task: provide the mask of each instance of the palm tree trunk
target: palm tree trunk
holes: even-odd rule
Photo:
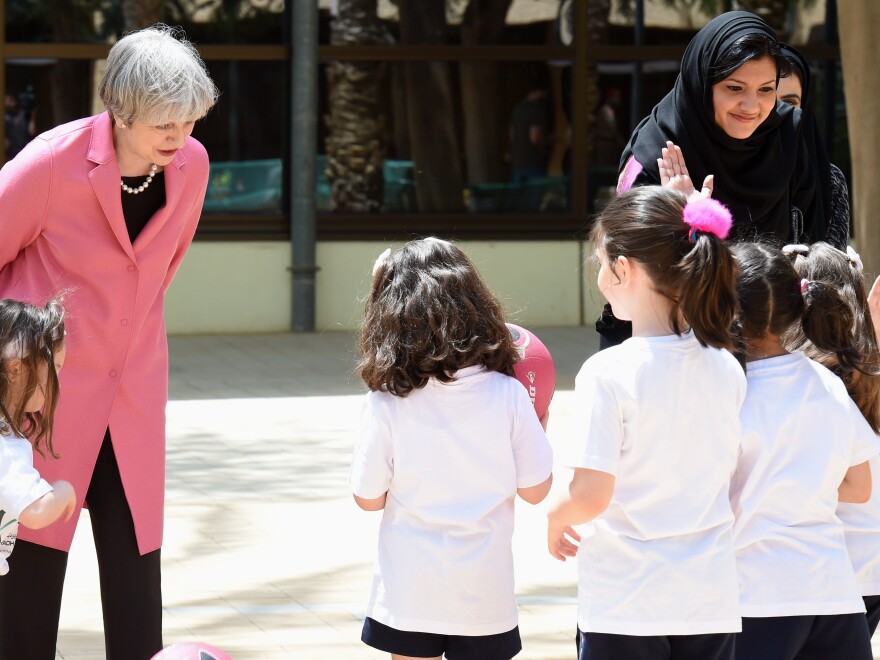
[[[411,61],[403,63],[407,103],[407,116],[416,182],[416,195],[420,210],[424,212],[454,212],[463,210],[463,179],[458,136],[455,124],[455,110],[449,65],[446,61],[418,62]],[[444,0],[398,0],[401,41],[410,44],[445,44],[446,21]]]
[[[594,155],[594,136],[596,121],[596,114],[601,101],[598,70],[595,61],[591,61],[587,66],[585,78],[586,92],[585,90],[586,106],[582,111],[586,112],[587,148],[587,153],[591,154],[591,161]],[[608,43],[609,26],[609,15],[611,7],[611,0],[590,0],[587,5],[587,17],[586,36],[589,44],[603,44]]]
[[[124,28],[126,32],[144,28],[162,21],[164,12],[164,0],[123,0]]]
[[[785,31],[785,23],[789,10],[791,4],[791,0],[741,0],[741,3],[745,9],[754,13],[761,17],[764,21],[780,35]]]
[[[327,67],[329,90],[329,114],[325,118],[329,132],[326,142],[327,174],[330,183],[334,210],[357,212],[377,212],[382,208],[384,183],[383,166],[385,155],[385,120],[381,93],[385,67],[381,63],[334,61]],[[331,23],[331,44],[336,45],[361,45],[382,43],[386,41],[384,29],[377,16],[377,0],[340,0],[338,14]]]
[[[464,146],[468,183],[484,183],[500,181],[503,169],[501,141],[506,126],[499,123],[497,95],[497,64],[493,62],[461,62],[459,66],[464,128]],[[461,28],[462,45],[490,44],[499,42],[504,31],[506,16],[513,0],[470,0],[463,17]]]

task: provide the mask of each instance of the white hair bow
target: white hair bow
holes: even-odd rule
[[[391,254],[391,250],[392,249],[388,248],[380,254],[375,261],[372,268],[372,274],[374,276],[384,262]]]
[[[791,244],[785,245],[782,249],[782,253],[788,256],[795,254],[809,254],[809,246],[802,244]]]
[[[864,268],[863,263],[859,255],[852,246],[848,245],[846,251],[848,257],[853,266],[855,266],[861,272]]]

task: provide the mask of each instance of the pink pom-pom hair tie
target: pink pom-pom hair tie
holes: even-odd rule
[[[800,280],[800,289],[802,294],[806,293],[808,288],[811,283],[811,281],[805,278]]]
[[[710,198],[700,198],[686,203],[683,213],[683,220],[690,228],[688,235],[690,242],[696,242],[697,232],[713,234],[721,239],[726,239],[733,224],[733,219],[729,209],[717,200]]]

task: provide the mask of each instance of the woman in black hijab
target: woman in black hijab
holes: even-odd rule
[[[692,180],[700,182],[708,175],[714,175],[714,197],[729,207],[734,215],[734,237],[740,239],[773,238],[779,243],[808,242],[826,239],[829,194],[818,179],[818,172],[828,170],[827,155],[810,150],[801,135],[801,114],[775,100],[777,77],[788,75],[791,67],[780,48],[772,29],[760,18],[748,12],[738,11],[719,15],[696,34],[686,49],[675,87],[636,128],[621,158],[621,185],[661,184],[661,174],[657,161],[669,141],[680,147]],[[747,120],[756,114],[756,121],[739,121],[719,105],[719,95],[736,94],[746,98],[750,93],[769,106],[769,111],[760,115],[753,104],[741,111]],[[739,84],[743,68],[762,64],[775,68],[776,80],[759,80],[760,86],[752,90]],[[792,225],[792,206],[803,213],[803,227]]]
[[[686,49],[675,86],[636,128],[621,158],[618,193],[638,185],[681,183],[682,174],[712,189],[712,196],[730,208],[734,218],[732,240],[769,240],[776,243],[809,243],[826,238],[831,193],[822,183],[818,172],[828,172],[827,156],[809,148],[801,132],[801,112],[776,100],[776,85],[779,77],[789,75],[791,68],[771,28],[756,15],[741,10],[717,16],[695,35]],[[629,328],[612,317],[608,306],[597,324],[602,347],[619,342],[629,334]]]

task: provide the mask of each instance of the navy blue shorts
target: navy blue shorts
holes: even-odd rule
[[[444,655],[450,660],[509,660],[518,654],[522,647],[518,626],[505,633],[482,636],[467,636],[449,635],[397,630],[367,617],[364,623],[361,640],[366,644],[382,651],[399,655],[424,658],[432,658]]]
[[[576,639],[578,650],[578,660],[668,660],[672,658],[679,660],[689,659],[696,660],[733,660],[736,633],[721,633],[690,635],[646,636],[623,635],[592,632],[583,633],[578,629]]]
[[[736,641],[736,660],[742,660],[854,660],[873,660],[867,617],[860,613],[849,614],[754,618],[746,617],[742,619],[742,631]]]
[[[870,636],[873,636],[880,622],[880,595],[873,595],[871,596],[864,596],[863,598],[866,608],[866,614]]]

